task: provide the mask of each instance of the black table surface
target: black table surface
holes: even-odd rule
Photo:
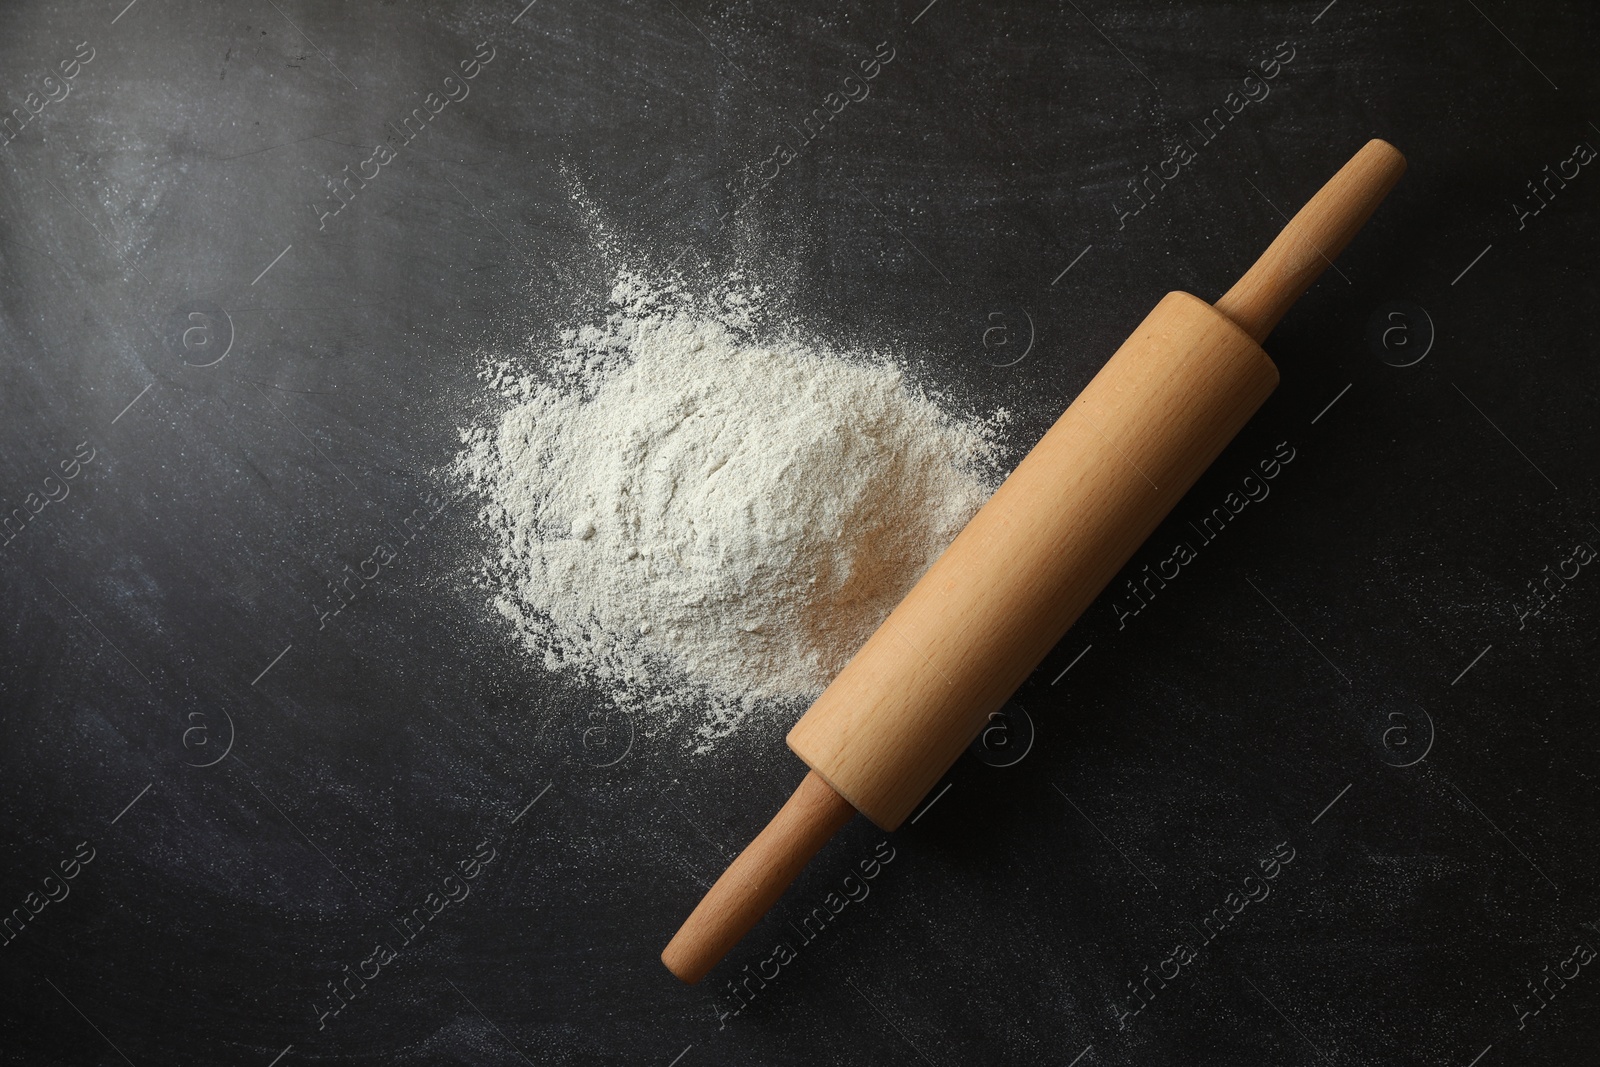
[[[1241,1064],[1568,1064],[1590,1061],[1600,1031],[1600,861],[1596,861],[1597,283],[1600,11],[1588,3],[1445,2],[764,4],[699,0],[313,4],[307,0],[71,0],[0,8],[0,504],[4,510],[0,1061],[21,1064]],[[477,370],[489,352],[536,362],[559,328],[598,316],[619,266],[709,285],[740,270],[823,338],[904,353],[957,406],[1012,409],[1011,459],[1025,451],[1163,293],[1177,288],[1215,299],[1339,164],[1374,135],[1405,150],[1411,170],[1368,226],[1267,341],[1284,377],[1278,392],[1017,694],[983,752],[962,757],[913,822],[889,836],[857,818],[705,983],[681,986],[656,959],[676,925],[802,776],[781,741],[794,713],[765,713],[699,756],[689,726],[631,718],[520,652],[470,577],[486,545],[473,508],[444,477],[462,426],[493,414]],[[317,620],[333,583],[409,516],[416,530],[393,565],[328,626]],[[1136,600],[1128,583],[1170,570],[1178,541],[1195,555]],[[1219,533],[1205,518],[1252,490]],[[329,180],[365,172],[336,200]]]

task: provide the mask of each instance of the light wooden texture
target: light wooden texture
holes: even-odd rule
[[[1163,299],[787,735],[790,747],[856,808],[885,830],[897,827],[975,736],[1258,408],[1279,381],[1276,368],[1253,340],[1209,305],[1189,294],[1173,293]]]
[[[1246,275],[1213,307],[1186,293],[1167,294],[787,736],[789,745],[812,769],[791,800],[715,885],[662,955],[670,970],[687,981],[697,981],[758,919],[855,806],[885,830],[897,828],[988,719],[1054,645],[1273,390],[1278,374],[1258,343],[1345,245],[1404,171],[1404,159],[1391,145],[1372,140],[1300,211]]]
[[[815,773],[808,773],[795,792],[763,830],[735,860],[707,893],[662,953],[662,961],[675,976],[688,983],[695,983],[755,925],[812,857],[856,812]]]
[[[1259,259],[1214,306],[1259,342],[1264,340],[1286,311],[1341,252],[1404,173],[1407,162],[1398,150],[1383,140],[1372,139],[1343,166],[1290,221]]]

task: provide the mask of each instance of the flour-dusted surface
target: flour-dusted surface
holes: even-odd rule
[[[750,336],[746,308],[760,293],[706,301],[623,272],[604,323],[566,331],[548,366],[531,373],[501,362],[488,373],[507,405],[490,423],[467,430],[458,469],[482,497],[482,517],[494,542],[483,573],[494,607],[549,668],[579,671],[625,708],[650,708],[669,719],[692,703],[704,711],[697,732],[702,747],[763,704],[785,705],[814,696],[852,655],[988,496],[996,479],[991,432],[1004,413],[986,423],[950,416],[890,359],[846,356],[790,339],[768,343]]]

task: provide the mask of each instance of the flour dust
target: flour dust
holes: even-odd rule
[[[483,371],[498,400],[483,423],[464,429],[455,471],[476,494],[491,548],[482,568],[483,586],[523,647],[553,671],[575,672],[620,708],[659,727],[693,713],[693,742],[701,752],[753,714],[774,714],[814,698],[982,504],[997,483],[997,434],[1006,412],[981,420],[949,414],[891,358],[836,351],[792,338],[757,339],[749,324],[762,292],[726,289],[713,300],[621,271],[604,321],[564,330],[536,369],[499,359]]]

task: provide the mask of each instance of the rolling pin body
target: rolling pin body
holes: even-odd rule
[[[1124,564],[1275,388],[1279,373],[1264,351],[1236,325],[1195,296],[1175,291],[1161,301],[920,580],[787,736],[791,749],[853,806],[886,831],[895,829]]]

